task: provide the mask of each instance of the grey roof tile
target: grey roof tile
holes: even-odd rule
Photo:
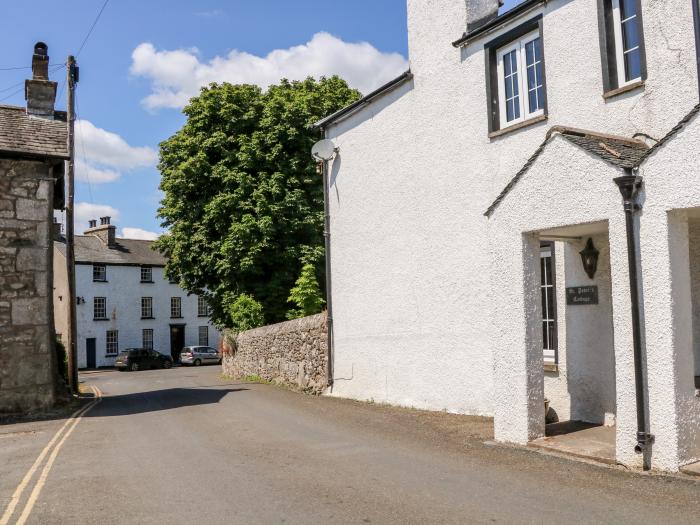
[[[107,247],[98,237],[91,235],[75,235],[75,257],[76,263],[101,263],[105,264],[138,265],[165,266],[166,260],[158,251],[152,249],[153,241],[117,238],[114,247]],[[54,242],[60,252],[65,254],[65,244],[61,242]]]
[[[55,112],[55,120],[50,120],[27,115],[25,108],[12,106],[0,105],[0,154],[7,153],[17,156],[27,155],[33,157],[46,157],[60,159],[69,159],[67,142],[68,129],[65,112]]]

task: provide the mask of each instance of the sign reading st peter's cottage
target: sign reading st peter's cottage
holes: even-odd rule
[[[566,288],[566,293],[567,305],[598,305],[598,286],[580,286],[578,287],[572,287]]]

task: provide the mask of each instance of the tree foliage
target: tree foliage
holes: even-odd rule
[[[228,301],[228,312],[230,320],[230,328],[237,333],[255,328],[264,324],[264,317],[262,305],[252,297],[246,294],[241,294]]]
[[[312,263],[306,263],[302,268],[300,275],[290,293],[288,298],[288,302],[295,304],[297,308],[289,310],[287,314],[287,319],[293,319],[315,314],[319,312],[325,303],[316,276],[316,268]]]
[[[361,95],[337,77],[290,82],[285,80],[265,91],[251,85],[210,84],[183,109],[188,119],[182,129],[160,145],[161,190],[165,193],[158,212],[168,233],[157,239],[156,246],[167,258],[166,274],[187,290],[205,296],[211,308],[213,320],[220,326],[231,326],[233,305],[243,293],[261,305],[263,316],[259,322],[275,322],[285,318],[290,291],[305,264],[312,264],[316,275],[323,277],[323,192],[321,179],[310,156],[310,148],[319,137],[310,127],[312,123],[356,100]]]

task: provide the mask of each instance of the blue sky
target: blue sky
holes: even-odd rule
[[[81,230],[89,218],[108,213],[116,216],[115,221],[127,236],[145,236],[161,230],[156,215],[159,177],[155,166],[158,143],[176,131],[184,121],[180,109],[184,101],[203,83],[213,80],[244,81],[267,85],[280,77],[340,73],[364,91],[396,75],[406,67],[407,46],[406,25],[406,0],[254,0],[110,0],[78,58],[81,78],[78,88],[77,163],[77,230]],[[52,64],[61,65],[68,54],[76,54],[104,0],[37,0],[29,2],[6,2],[3,8],[3,30],[0,34],[0,104],[24,105],[22,84],[28,70],[1,70],[8,67],[29,66],[35,41],[47,42]],[[60,81],[58,108],[65,109],[64,68],[53,72],[52,79]]]

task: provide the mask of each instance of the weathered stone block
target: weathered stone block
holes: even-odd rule
[[[48,213],[48,203],[45,201],[38,200],[34,198],[32,199],[18,198],[15,203],[16,207],[16,218],[20,220],[28,220],[37,221],[46,220]]]
[[[48,267],[48,256],[47,249],[43,248],[23,247],[19,249],[17,256],[17,268],[26,271],[46,270]]]
[[[48,311],[47,298],[18,298],[11,301],[12,321],[13,325],[46,325],[48,322]]]

